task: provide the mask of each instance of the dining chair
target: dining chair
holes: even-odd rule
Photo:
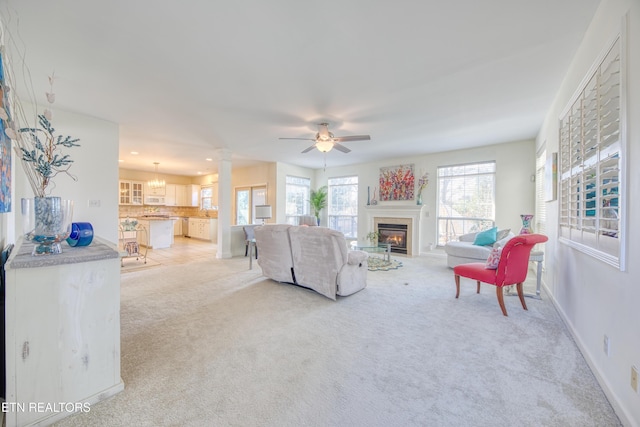
[[[248,254],[249,245],[251,245],[253,241],[254,243],[255,241],[255,237],[254,228],[258,225],[248,225],[243,227],[243,229],[245,236],[245,256],[249,255]],[[259,258],[258,257],[258,250],[257,246],[254,246],[255,254],[255,259]]]

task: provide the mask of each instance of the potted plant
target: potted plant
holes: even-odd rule
[[[366,236],[367,239],[371,241],[372,246],[376,246],[378,241],[380,237],[380,233],[377,231],[370,231]]]
[[[316,190],[311,190],[310,195],[310,204],[316,218],[318,226],[320,223],[320,213],[322,209],[326,208],[327,204],[327,199],[328,195],[327,190],[327,186],[323,186]]]

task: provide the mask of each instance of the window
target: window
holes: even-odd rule
[[[311,182],[309,178],[296,177],[292,176],[286,176],[286,184],[285,195],[286,199],[285,216],[286,223],[296,225],[299,223],[299,217],[303,215],[309,215],[310,209],[309,198],[310,200],[310,188]]]
[[[621,41],[619,36],[610,48],[594,66],[587,76],[586,83],[568,105],[560,119],[559,142],[560,148],[559,240],[564,243],[623,270],[624,266],[621,255],[624,235],[621,231],[623,226],[623,180],[625,163],[623,156],[625,146],[624,105],[621,101],[623,80],[621,62]]]
[[[536,200],[534,220],[535,221],[534,232],[541,234],[546,234],[546,214],[545,191],[546,186],[545,177],[546,173],[545,171],[547,163],[546,154],[546,149],[541,149],[536,159],[536,175],[535,179],[536,185]]]
[[[342,232],[346,238],[357,238],[358,195],[358,177],[344,177],[340,178],[330,178],[328,181],[328,224],[329,228]]]
[[[243,225],[254,224],[256,223],[255,214],[255,205],[262,205],[266,204],[266,186],[256,186],[254,187],[243,187],[235,189],[236,211],[236,225]]]
[[[547,186],[546,177],[551,175],[546,172],[547,166],[551,166],[547,161],[546,147],[540,150],[536,158],[536,170],[535,181],[536,195],[535,197],[534,232],[540,234],[546,235],[546,184]],[[537,244],[534,250],[537,251],[545,251],[545,243]],[[546,262],[546,258],[543,257],[542,265],[545,266]]]
[[[201,208],[205,210],[217,209],[217,206],[214,206],[212,201],[213,201],[214,190],[213,186],[203,186],[201,189]]]
[[[438,245],[443,245],[463,234],[480,231],[492,227],[495,221],[495,174],[496,166],[494,161],[489,162],[439,167],[438,170],[438,214],[437,223]]]

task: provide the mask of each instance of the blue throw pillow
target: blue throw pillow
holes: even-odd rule
[[[496,242],[497,238],[497,226],[490,229],[480,232],[477,234],[473,243],[475,245],[483,246],[488,245],[492,245]]]

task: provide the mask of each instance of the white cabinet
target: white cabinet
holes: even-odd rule
[[[217,242],[217,219],[213,218],[189,218],[189,235],[191,238],[195,238],[215,242],[213,243]]]
[[[24,405],[24,408],[10,405],[3,415],[6,426],[49,425],[71,413],[59,402],[80,402],[91,405],[108,398],[123,390],[124,386],[120,374],[120,263],[118,250],[95,237],[90,247],[71,247],[64,245],[63,253],[45,258],[31,256],[32,244],[17,244],[6,266],[5,308],[6,358],[6,401]],[[31,403],[36,403],[43,410],[35,410]]]
[[[144,183],[140,181],[119,180],[119,204],[124,205],[143,205],[144,187]]]
[[[188,190],[191,191],[190,186],[182,184],[166,184],[165,197],[165,206],[199,206],[199,202],[197,198],[196,199],[195,204],[193,204],[192,199],[192,195],[190,192],[188,196]]]
[[[159,188],[150,187],[146,182],[144,192],[145,190],[145,195],[150,196],[164,196],[166,192],[166,186],[158,187]]]
[[[172,221],[174,222],[173,229],[174,230],[173,232],[174,236],[180,236],[183,234],[182,227],[182,219],[178,218],[173,219],[172,217]]]
[[[187,185],[176,185],[175,188],[175,193],[176,205],[179,206],[186,206],[190,205],[190,201],[188,197],[187,196]]]
[[[148,248],[156,249],[169,248],[173,241],[173,228],[172,219],[165,219],[139,220],[139,225],[143,226],[147,230],[148,236]],[[139,233],[139,243],[142,244],[146,244],[140,240],[141,233]]]
[[[165,205],[168,206],[178,206],[176,193],[177,185],[175,184],[166,184],[165,199]]]
[[[200,193],[201,185],[191,184],[187,186],[187,195],[188,201],[187,206],[199,207],[200,205]]]

